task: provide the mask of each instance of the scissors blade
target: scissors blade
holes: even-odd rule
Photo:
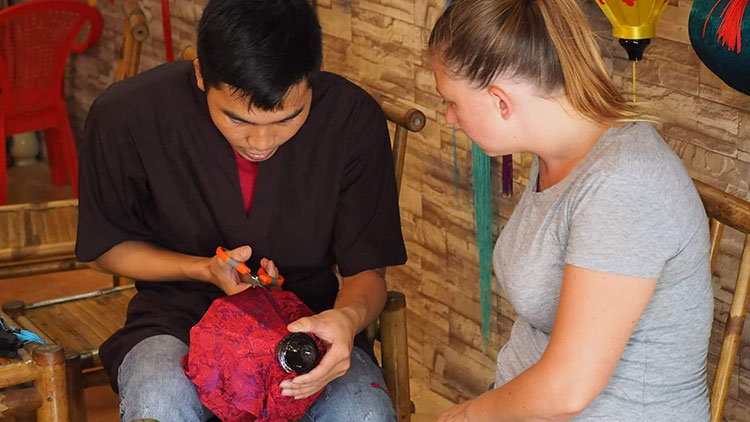
[[[254,287],[261,287],[265,289],[268,289],[268,287],[260,281],[258,277],[252,274],[248,274],[249,283]]]

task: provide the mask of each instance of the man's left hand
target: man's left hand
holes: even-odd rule
[[[316,315],[299,319],[288,326],[289,331],[311,333],[330,345],[326,353],[317,366],[311,372],[280,383],[283,396],[292,396],[296,399],[306,398],[318,392],[333,380],[344,375],[350,366],[350,358],[353,345],[353,339],[356,333],[356,322],[347,308],[328,310]]]

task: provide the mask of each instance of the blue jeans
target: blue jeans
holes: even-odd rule
[[[200,403],[195,387],[181,369],[181,359],[188,351],[188,346],[173,336],[159,335],[144,340],[136,345],[125,357],[118,373],[118,385],[120,393],[120,420],[126,422],[136,419],[154,418],[160,422],[206,422],[214,415]],[[396,415],[389,396],[381,386],[385,386],[380,369],[361,348],[353,347],[350,368],[345,375],[330,382],[303,418],[303,422],[335,422],[339,421],[396,422]]]

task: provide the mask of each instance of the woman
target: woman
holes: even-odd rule
[[[495,389],[445,412],[439,422],[568,420],[587,421],[707,421],[709,413],[705,366],[713,303],[710,281],[707,218],[691,180],[681,162],[649,124],[638,120],[641,114],[619,94],[606,71],[587,21],[575,0],[456,0],[437,21],[429,42],[437,89],[447,102],[446,121],[458,125],[490,156],[526,151],[535,154],[528,186],[496,244],[493,261],[497,278],[518,314],[509,341],[498,354]]]

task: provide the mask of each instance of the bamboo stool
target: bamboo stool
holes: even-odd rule
[[[3,311],[18,325],[39,335],[46,343],[59,345],[65,352],[64,356],[67,368],[67,410],[70,421],[83,422],[87,420],[83,390],[89,387],[109,384],[108,379],[102,368],[98,353],[99,346],[117,330],[124,325],[128,303],[135,293],[134,285],[127,285],[104,290],[63,298],[50,300],[27,305],[19,301],[13,301],[3,304]]]
[[[68,422],[68,402],[66,380],[66,365],[62,348],[56,345],[40,345],[35,342],[18,351],[20,359],[6,359],[0,358],[0,418],[19,416],[33,412],[36,412],[36,422]],[[0,312],[0,316],[11,326],[16,326],[8,316]],[[32,382],[32,386],[27,385]]]

